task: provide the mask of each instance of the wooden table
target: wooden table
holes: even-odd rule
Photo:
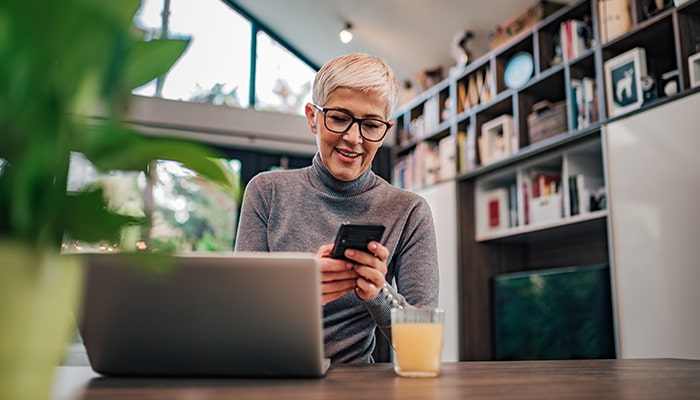
[[[629,359],[623,360],[523,361],[517,362],[471,362],[445,363],[440,377],[425,379],[402,378],[395,375],[390,364],[360,365],[345,365],[333,367],[323,379],[212,379],[112,378],[99,377],[87,367],[58,367],[53,396],[53,400],[99,399],[105,400],[120,399],[138,400],[143,399],[205,399],[209,400],[226,399],[324,399],[339,400],[382,399],[599,399],[700,399],[700,360],[670,359]]]

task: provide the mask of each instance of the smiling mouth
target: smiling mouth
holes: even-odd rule
[[[335,150],[340,154],[346,157],[351,158],[356,158],[360,156],[361,154],[362,153],[357,153],[349,152],[336,148]]]

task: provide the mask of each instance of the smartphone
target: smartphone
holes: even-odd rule
[[[347,224],[345,223],[340,226],[334,242],[334,247],[330,257],[334,258],[345,259],[344,254],[345,250],[351,248],[367,252],[367,246],[370,241],[376,241],[381,242],[385,229],[384,224]]]

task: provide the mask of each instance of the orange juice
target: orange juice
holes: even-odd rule
[[[441,362],[441,355],[443,344],[443,325],[439,323],[397,323],[392,325],[392,344],[395,351],[395,357],[394,364],[396,373],[402,376],[425,377],[437,376],[440,372]]]

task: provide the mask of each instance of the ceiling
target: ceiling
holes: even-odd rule
[[[498,25],[510,19],[537,2],[536,0],[278,0],[234,0],[233,2],[267,27],[311,61],[320,66],[333,57],[350,52],[366,52],[385,59],[392,67],[400,81],[411,80],[422,70],[441,66],[445,74],[456,63],[451,55],[452,40],[456,35],[467,30],[474,32],[474,38],[466,44],[474,59],[488,52],[488,35]],[[341,44],[337,35],[347,21],[353,25],[354,39],[350,44]],[[560,3],[569,3],[574,0],[555,0]]]

